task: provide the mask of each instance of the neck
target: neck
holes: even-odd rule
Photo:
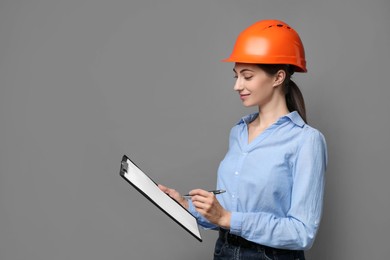
[[[259,107],[259,115],[257,118],[257,123],[260,128],[266,128],[273,124],[274,123],[281,117],[289,113],[286,102],[285,103],[284,97],[280,102],[276,102],[272,104],[268,104],[267,106]]]

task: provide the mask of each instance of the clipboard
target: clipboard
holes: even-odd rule
[[[155,182],[147,175],[131,160],[125,155],[123,155],[121,163],[120,171],[120,175],[139,192],[173,220],[198,240],[202,243],[202,240],[198,225],[195,217],[186,209],[180,204],[168,195],[159,189],[156,182]]]

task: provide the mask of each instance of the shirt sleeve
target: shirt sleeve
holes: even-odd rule
[[[211,223],[205,218],[197,211],[196,210],[191,200],[188,200],[189,207],[188,211],[196,218],[198,223],[203,229],[210,230],[215,230],[219,228],[217,225]]]
[[[290,249],[295,250],[305,250],[310,248],[314,241],[319,225],[322,213],[323,200],[325,179],[324,176],[327,164],[327,151],[325,139],[320,132],[312,128],[305,128],[306,132],[304,135],[293,162],[292,173],[293,186],[291,192],[291,204],[290,208],[285,216],[278,216],[265,212],[256,212],[252,213],[238,212],[232,212],[230,232],[257,243],[273,247]]]

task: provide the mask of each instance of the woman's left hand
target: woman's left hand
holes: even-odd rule
[[[189,192],[193,204],[197,211],[212,223],[217,225],[226,229],[230,229],[230,223],[231,213],[223,208],[217,199],[215,195],[211,192],[200,189],[196,189]]]

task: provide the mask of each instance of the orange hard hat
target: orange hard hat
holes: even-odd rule
[[[229,58],[222,60],[225,62],[233,62],[259,64],[286,64],[293,65],[296,72],[307,72],[304,48],[300,37],[294,29],[284,22],[277,20],[262,20],[255,23],[247,28],[239,34],[232,52]]]

